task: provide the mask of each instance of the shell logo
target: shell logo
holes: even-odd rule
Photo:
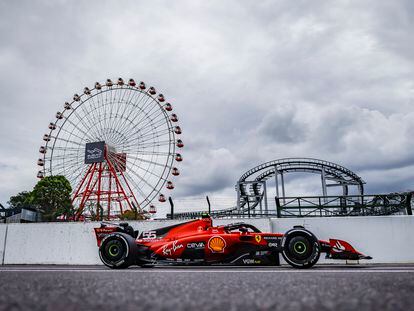
[[[214,236],[210,238],[208,242],[208,248],[210,249],[212,253],[220,253],[224,252],[225,246],[226,248],[226,244],[225,240],[221,237],[219,236]]]

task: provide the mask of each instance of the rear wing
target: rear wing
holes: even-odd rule
[[[98,228],[94,228],[95,235],[97,240],[97,246],[100,247],[102,241],[106,236],[115,232],[122,232],[128,234],[134,238],[137,238],[138,234],[138,231],[134,231],[134,229],[127,223],[118,223],[120,224],[106,222],[102,222],[100,227]]]
[[[118,231],[118,228],[116,227],[110,227],[102,226],[102,224],[100,228],[94,228],[94,230],[97,242],[97,246],[100,247],[102,241],[106,236],[110,234]]]

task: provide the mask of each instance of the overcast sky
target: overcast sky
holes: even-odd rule
[[[315,157],[344,165],[359,174],[367,183],[367,193],[387,192],[414,188],[414,34],[414,1],[385,1],[167,1],[54,1],[1,1],[0,6],[0,203],[5,203],[11,195],[23,190],[31,190],[36,181],[38,151],[48,124],[66,100],[96,81],[120,77],[142,80],[162,91],[174,106],[182,127],[184,144],[182,174],[176,181],[176,196],[226,195],[235,197],[234,184],[243,172],[262,162],[287,157]],[[310,193],[314,185],[302,181],[297,187],[297,192]]]

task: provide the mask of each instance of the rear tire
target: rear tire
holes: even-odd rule
[[[286,262],[293,267],[303,269],[310,268],[318,262],[320,255],[321,251],[321,247],[319,242],[317,238],[309,231],[303,228],[295,228],[286,232],[282,240],[282,255]]]
[[[137,247],[135,243],[135,239],[129,235],[124,233],[114,233],[109,235],[103,240],[99,249],[99,254],[100,258],[104,265],[110,268],[115,269],[124,269],[134,264]]]

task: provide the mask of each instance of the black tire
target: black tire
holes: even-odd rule
[[[100,258],[104,265],[110,268],[115,269],[123,269],[127,268],[135,263],[135,256],[137,248],[135,243],[135,239],[129,235],[124,233],[114,233],[109,235],[103,240],[99,249],[99,254]]]
[[[303,269],[310,268],[318,262],[320,255],[321,251],[321,247],[319,242],[317,238],[309,231],[303,228],[295,228],[286,232],[282,240],[282,255],[286,262],[293,267]]]

